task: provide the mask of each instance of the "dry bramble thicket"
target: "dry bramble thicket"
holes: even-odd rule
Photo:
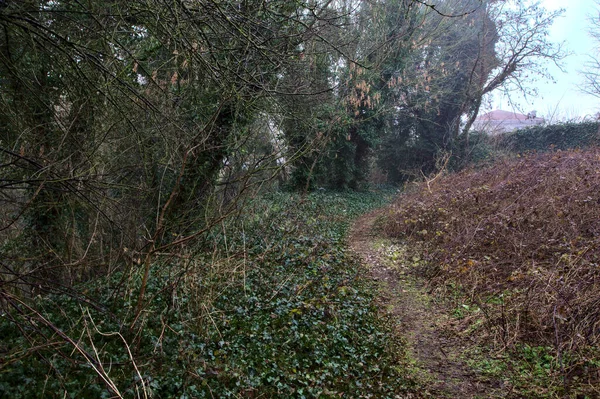
[[[554,347],[558,355],[578,353],[580,361],[599,349],[600,332],[600,148],[585,151],[555,152],[505,160],[485,169],[465,171],[445,178],[428,185],[424,184],[400,197],[391,209],[391,216],[384,225],[385,233],[419,250],[418,256],[427,264],[421,270],[437,290],[460,287],[463,294],[481,309],[486,318],[479,338],[486,338],[498,348],[508,348],[519,343]]]

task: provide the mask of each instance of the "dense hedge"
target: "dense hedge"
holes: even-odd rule
[[[527,128],[504,134],[498,137],[500,146],[517,153],[532,151],[544,152],[553,149],[559,149],[564,150],[569,149],[586,147],[594,145],[600,145],[599,122],[588,122],[576,123],[568,122],[559,124],[543,126],[534,126]]]
[[[448,166],[450,170],[457,171],[474,164],[489,163],[501,158],[510,157],[518,154],[536,152],[540,153],[555,150],[562,150],[600,146],[600,122],[583,122],[579,123],[567,122],[559,124],[542,126],[534,126],[512,132],[491,136],[484,132],[475,131],[470,133],[467,138],[464,134],[455,142],[452,148],[452,157]]]

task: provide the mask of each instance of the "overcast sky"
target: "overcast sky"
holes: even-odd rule
[[[588,32],[590,28],[589,16],[593,13],[597,6],[594,0],[541,0],[542,5],[551,10],[565,8],[565,13],[555,21],[550,32],[550,39],[556,42],[565,42],[565,47],[572,55],[563,60],[564,73],[550,64],[548,68],[556,80],[556,84],[540,80],[533,85],[538,88],[539,97],[530,99],[528,104],[521,98],[516,99],[515,103],[520,103],[520,109],[514,110],[526,112],[536,110],[539,116],[550,117],[554,114],[554,119],[566,119],[579,116],[594,115],[600,111],[600,99],[583,93],[578,88],[584,80],[580,72],[583,68],[583,65],[593,52],[594,43]],[[495,108],[507,110],[513,110],[508,101],[499,94],[495,94],[493,98]]]

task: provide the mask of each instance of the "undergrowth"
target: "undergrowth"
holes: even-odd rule
[[[383,231],[403,244],[425,263],[416,268],[418,273],[425,275],[439,295],[453,299],[454,315],[461,319],[460,330],[489,345],[500,360],[479,367],[512,375],[512,389],[517,397],[557,397],[575,392],[594,398],[600,393],[600,149],[586,151],[556,152],[501,161],[485,169],[465,171],[418,187],[398,199],[381,225]]]
[[[358,261],[349,255],[345,241],[346,231],[352,219],[373,207],[381,206],[388,197],[382,193],[344,194],[317,193],[302,198],[296,195],[276,194],[251,201],[239,217],[223,224],[206,236],[202,244],[156,261],[152,267],[147,297],[152,299],[136,320],[134,310],[141,279],[139,267],[121,271],[68,292],[39,296],[29,303],[15,301],[0,320],[2,362],[0,366],[0,396],[15,398],[48,397],[151,397],[155,398],[280,397],[395,397],[412,389],[412,382],[405,374],[402,350],[392,331],[391,322],[380,317],[374,304],[374,289],[365,277]]]

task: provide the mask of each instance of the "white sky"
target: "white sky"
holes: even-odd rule
[[[562,61],[564,72],[552,65],[547,66],[557,83],[547,82],[544,78],[530,85],[538,88],[539,96],[535,98],[529,98],[527,103],[524,99],[513,96],[513,103],[519,103],[519,109],[515,109],[509,104],[508,100],[498,93],[494,93],[493,104],[495,109],[512,110],[525,112],[536,110],[539,115],[551,120],[568,119],[593,115],[600,111],[600,99],[582,92],[578,87],[582,85],[584,79],[581,72],[586,61],[593,52],[594,43],[589,33],[590,26],[589,17],[597,8],[595,0],[542,0],[541,4],[550,11],[565,8],[565,13],[555,21],[550,31],[550,39],[555,42],[565,42],[565,49],[573,54]]]

